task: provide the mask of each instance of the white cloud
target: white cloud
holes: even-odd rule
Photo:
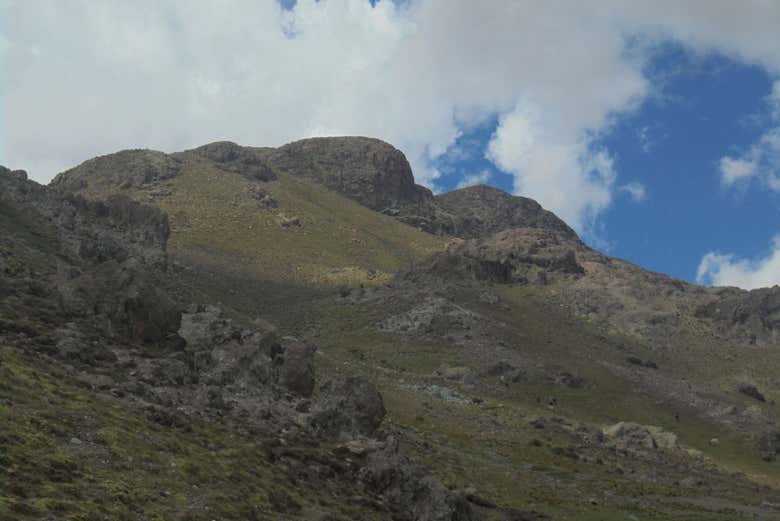
[[[710,252],[703,257],[697,271],[697,281],[702,284],[718,286],[734,286],[746,289],[751,289],[774,286],[780,282],[780,234],[773,239],[771,251],[765,256],[756,260],[741,259],[732,254],[724,254],[716,252]]]
[[[720,161],[721,180],[725,187],[729,187],[742,181],[758,178],[773,191],[780,192],[780,79],[773,83],[771,91],[765,100],[769,115],[776,125],[768,130],[739,158],[724,156]]]
[[[590,230],[596,217],[611,204],[612,188],[616,177],[612,159],[607,152],[590,150],[586,140],[570,141],[563,135],[550,131],[542,120],[540,112],[534,108],[518,106],[515,110],[501,118],[497,129],[489,145],[487,155],[499,168],[515,175],[515,192],[532,196],[578,230]]]
[[[728,187],[740,182],[756,178],[762,180],[767,187],[776,192],[780,192],[780,125],[764,133],[761,137],[743,156],[738,158],[726,157],[721,158],[720,163],[721,179],[723,184]]]
[[[635,181],[620,186],[618,191],[625,193],[635,202],[639,203],[644,202],[647,198],[647,192],[646,188],[642,183]]]
[[[465,176],[461,181],[457,184],[456,189],[458,189],[487,183],[491,178],[491,174],[488,170],[484,170],[478,173]]]
[[[29,0],[14,2],[0,0],[2,54],[0,162],[29,170],[33,178],[46,182],[57,172],[90,157],[123,148],[146,147],[174,151],[219,139],[270,146],[311,135],[361,134],[383,138],[405,151],[420,181],[432,186],[438,173],[431,165],[469,128],[497,116],[500,122],[486,153],[501,169],[514,174],[516,191],[536,199],[586,233],[610,203],[619,184],[609,151],[593,149],[593,142],[619,114],[634,109],[652,89],[642,72],[648,46],[626,50],[626,36],[641,34],[651,43],[672,37],[698,52],[717,51],[780,74],[777,28],[780,23],[780,3],[757,0],[736,4],[731,0],[671,0],[566,2],[441,0],[379,1],[373,7],[365,0],[300,0],[292,11],[285,11],[273,0],[95,2],[88,0]]]
[[[726,186],[731,186],[738,182],[751,178],[756,174],[756,162],[751,159],[736,159],[729,157],[722,157],[719,163],[719,167],[721,174],[722,183]]]

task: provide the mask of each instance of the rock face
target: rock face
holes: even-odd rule
[[[535,228],[516,228],[499,232],[488,237],[463,241],[453,241],[444,252],[436,254],[416,268],[411,275],[424,274],[447,278],[486,281],[501,283],[534,283],[545,284],[558,276],[581,276],[586,272],[578,261],[578,255],[587,253],[585,247],[577,238],[566,233]]]
[[[241,174],[252,179],[263,181],[270,181],[276,179],[276,175],[264,159],[264,155],[248,147],[243,147],[231,142],[224,141],[207,144],[193,150],[194,153],[218,163],[221,169]]]
[[[178,307],[166,294],[158,288],[154,280],[146,274],[142,264],[135,257],[122,262],[108,260],[84,272],[72,279],[60,281],[58,286],[65,309],[71,313],[82,316],[94,316],[95,325],[100,325],[104,334],[111,338],[119,336],[148,343],[157,343],[165,341],[175,332],[179,324],[180,312]]]
[[[478,185],[440,194],[435,197],[436,204],[453,217],[451,228],[448,234],[464,238],[474,238],[485,237],[494,233],[512,228],[535,228],[554,231],[573,240],[577,240],[577,235],[568,225],[552,213],[544,209],[535,201],[526,197],[513,196],[501,190],[485,185]]]
[[[780,287],[776,286],[771,288],[763,288],[750,291],[741,290],[736,288],[719,288],[712,291],[719,297],[697,310],[697,316],[714,320],[723,332],[736,336],[741,340],[745,340],[752,344],[764,345],[777,343],[780,339]]]
[[[464,238],[473,238],[517,227],[535,228],[554,231],[576,240],[576,233],[561,220],[531,199],[510,195],[500,190],[483,185],[461,189],[434,197],[430,190],[415,184],[410,166],[403,153],[387,143],[374,139],[362,137],[309,138],[291,143],[269,153],[267,160],[275,170],[312,179],[367,207],[392,216],[405,223],[435,234],[446,234]]]
[[[308,177],[352,199],[369,208],[379,211],[389,208],[418,204],[432,200],[433,196],[430,191],[415,184],[410,165],[402,152],[380,140],[361,137],[334,137],[330,138],[314,138],[297,141],[283,146],[270,155],[269,162],[274,168],[292,175]]]
[[[179,312],[176,305],[160,290],[155,276],[164,273],[167,263],[166,247],[169,231],[167,216],[158,209],[139,204],[124,196],[113,196],[104,201],[88,201],[81,197],[50,190],[5,169],[0,173],[0,202],[30,218],[40,220],[40,226],[48,228],[49,257],[59,256],[58,270],[41,282],[51,300],[58,303],[61,313],[89,320],[105,335],[112,338],[120,336],[139,341],[153,343],[166,341],[178,328]]]
[[[277,386],[297,396],[310,397],[314,391],[315,377],[313,356],[316,351],[315,347],[292,338],[285,338],[281,343],[273,332],[240,328],[224,317],[221,310],[213,306],[195,306],[182,316],[179,334],[184,340],[188,364],[198,374],[198,378],[209,384],[234,388],[243,391],[261,388],[265,386]]]

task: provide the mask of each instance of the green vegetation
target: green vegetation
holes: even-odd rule
[[[262,182],[216,168],[215,164],[188,154],[175,176],[119,189],[114,181],[86,186],[84,195],[97,198],[118,191],[166,210],[172,221],[167,289],[180,303],[215,303],[244,325],[260,317],[278,327],[280,336],[295,335],[318,345],[318,382],[359,374],[377,383],[389,411],[383,429],[397,436],[406,450],[451,488],[475,488],[480,497],[504,507],[544,512],[557,520],[752,520],[756,508],[764,515],[778,499],[780,463],[762,461],[752,432],[735,413],[725,421],[714,413],[726,402],[770,419],[778,416],[780,353],[776,346],[746,347],[692,316],[695,299],[674,301],[647,274],[623,263],[612,272],[603,266],[592,284],[609,286],[601,294],[586,286],[575,303],[565,284],[465,285],[434,279],[413,282],[393,279],[448,242],[370,210],[303,177],[280,173],[276,181]],[[240,422],[163,414],[157,409],[88,390],[65,369],[26,350],[5,345],[0,366],[0,469],[7,469],[0,491],[0,519],[36,519],[50,515],[76,519],[172,519],[279,519],[280,512],[291,518],[371,519],[376,513],[348,500],[357,493],[347,479],[310,479],[305,476],[306,458],[298,463],[270,461],[263,434]],[[0,205],[0,231],[18,238],[0,245],[17,256],[16,269],[52,271],[54,248],[44,228]],[[1,301],[0,334],[37,336],[36,347],[45,346],[46,315],[52,324],[60,319],[43,294],[37,301],[27,291]],[[592,439],[601,435],[601,428],[622,421],[658,426],[679,436],[680,450],[634,453]],[[378,325],[388,318],[409,313],[435,298],[445,299],[474,313],[474,320],[436,317],[418,331],[382,332]],[[770,401],[760,404],[733,391],[737,381],[756,381]],[[661,334],[638,334],[651,327],[654,314],[680,319]],[[517,378],[489,372],[504,362]],[[444,368],[463,369],[462,376],[445,377]],[[450,392],[453,400],[431,391],[432,386]],[[327,446],[309,455],[327,459]]]
[[[340,518],[382,519],[381,512],[374,514],[348,501],[334,501],[333,497],[350,498],[358,494],[351,480],[306,478],[301,472],[311,458],[321,462],[333,459],[327,446],[301,453],[300,461],[270,462],[267,448],[272,440],[244,425],[226,421],[217,422],[176,415],[140,403],[134,406],[110,396],[99,395],[68,374],[58,363],[44,360],[38,355],[0,344],[0,520],[37,520],[51,516],[73,520],[138,519],[170,520],[253,519],[307,518],[315,514]]]

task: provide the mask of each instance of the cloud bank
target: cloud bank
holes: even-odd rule
[[[757,0],[735,3],[730,0],[646,1],[595,0],[591,2],[497,0],[487,3],[464,0],[412,0],[404,2],[353,0],[301,0],[289,11],[272,0],[94,2],[87,0],[0,0],[0,105],[0,162],[29,170],[34,178],[44,182],[60,171],[90,157],[128,147],[147,147],[173,151],[224,138],[244,144],[273,146],[306,136],[360,134],[382,138],[401,148],[409,158],[419,182],[434,186],[438,173],[433,165],[464,132],[495,117],[499,123],[484,153],[498,168],[514,176],[516,192],[535,198],[586,235],[621,187],[612,152],[593,145],[619,115],[634,110],[653,90],[642,70],[655,43],[674,39],[696,52],[718,52],[765,68],[771,75],[780,75],[776,33],[780,23],[780,3]],[[756,152],[733,161],[769,161],[763,141]]]
[[[740,157],[723,156],[720,161],[721,180],[724,186],[731,187],[757,179],[770,189],[776,192],[780,192],[780,79],[773,84],[772,91],[766,101],[767,111],[771,119],[776,125],[768,130]]]
[[[775,286],[780,280],[780,234],[773,238],[771,249],[767,255],[755,260],[743,259],[731,254],[724,254],[716,252],[710,252],[704,256],[697,270],[697,281],[702,284],[718,286],[734,286],[746,289]]]

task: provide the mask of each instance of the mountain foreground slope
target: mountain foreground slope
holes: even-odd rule
[[[174,154],[137,149],[99,157],[61,174],[46,188],[25,180],[22,172],[0,171],[0,263],[3,426],[0,518],[253,519],[531,519],[614,520],[637,519],[780,519],[780,429],[778,425],[780,289],[701,288],[603,255],[587,247],[565,223],[533,201],[481,185],[437,195],[416,184],[403,153],[377,139],[311,138],[274,149],[220,142]]]

